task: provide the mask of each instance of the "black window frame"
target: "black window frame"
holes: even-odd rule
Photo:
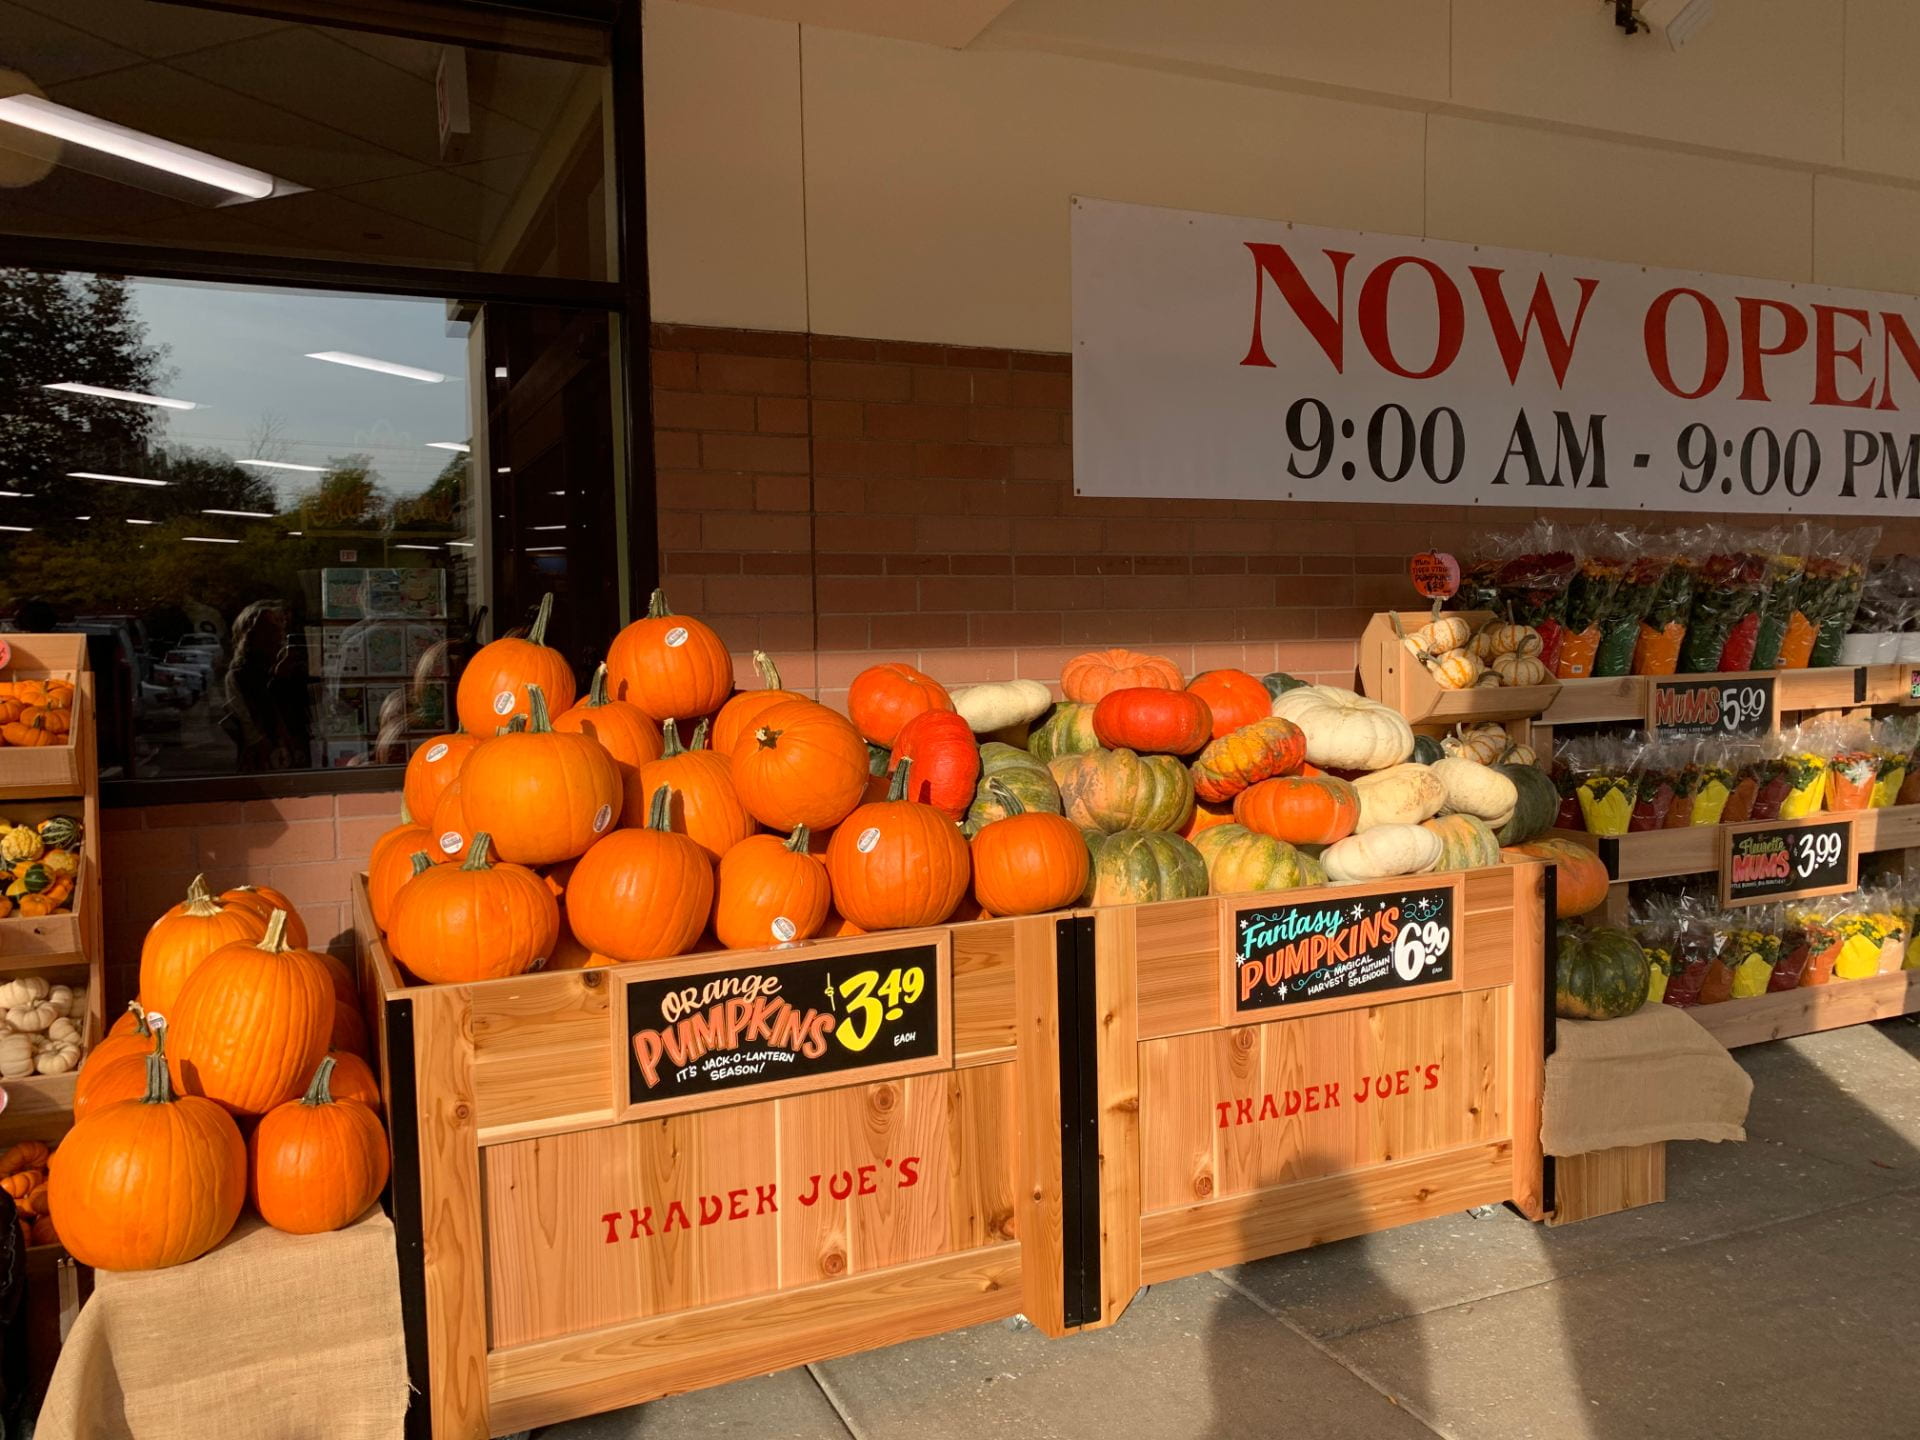
[[[318,0],[280,5],[268,0],[159,0],[185,8],[232,11],[312,24],[375,31],[428,41],[550,53],[488,38],[494,27],[518,22],[599,37],[609,78],[612,142],[610,202],[613,207],[615,280],[580,280],[406,265],[200,251],[182,248],[0,234],[0,267],[425,298],[458,302],[563,306],[607,312],[613,325],[614,426],[621,448],[627,555],[620,610],[624,623],[658,584],[657,507],[651,409],[651,317],[647,249],[643,43],[640,0],[551,0],[546,5],[494,0]],[[99,797],[105,809],[400,790],[403,764],[234,775],[103,780]]]

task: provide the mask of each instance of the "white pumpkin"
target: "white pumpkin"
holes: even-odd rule
[[[25,1034],[14,1033],[0,1036],[0,1078],[17,1079],[34,1074],[35,1053],[32,1038]]]
[[[1438,814],[1447,800],[1446,786],[1430,766],[1413,763],[1403,763],[1358,778],[1353,784],[1361,801],[1356,833],[1387,825],[1416,825]]]
[[[1407,720],[1394,710],[1340,687],[1311,685],[1284,692],[1274,700],[1271,714],[1290,720],[1304,732],[1307,760],[1318,767],[1351,770],[1377,771],[1404,762],[1413,751],[1413,735]]]
[[[1503,685],[1511,687],[1544,685],[1552,682],[1552,674],[1537,656],[1510,653],[1496,656],[1492,663],[1492,668]]]
[[[1030,723],[1044,713],[1054,702],[1046,684],[1029,678],[975,686],[953,692],[951,696],[955,711],[965,720],[976,735],[992,734]]]
[[[1471,625],[1462,617],[1457,615],[1444,615],[1404,636],[1403,643],[1412,654],[1422,657],[1439,655],[1466,647],[1472,637]]]
[[[34,1065],[36,1073],[43,1075],[63,1074],[78,1068],[82,1049],[77,1042],[69,1041],[46,1044],[36,1053]]]
[[[1444,813],[1463,813],[1491,822],[1503,817],[1510,818],[1517,804],[1517,788],[1512,780],[1495,768],[1466,758],[1446,757],[1427,767],[1441,783],[1445,792]]]
[[[1349,836],[1325,848],[1320,859],[1332,883],[1348,883],[1420,873],[1430,869],[1438,862],[1444,846],[1439,836],[1419,825],[1389,824]]]
[[[38,1003],[46,999],[53,988],[47,980],[39,976],[25,976],[0,985],[0,1007],[11,1008]]]

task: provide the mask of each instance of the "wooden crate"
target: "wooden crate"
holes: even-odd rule
[[[1091,912],[1098,1142],[1098,1324],[1115,1320],[1142,1285],[1485,1204],[1508,1200],[1533,1219],[1548,1210],[1538,1106],[1553,1017],[1544,969],[1553,950],[1551,901],[1544,867],[1529,863],[1319,890],[1183,901]],[[1451,895],[1450,974],[1371,992],[1313,995],[1315,969],[1287,978],[1284,960],[1263,972],[1297,988],[1273,1008],[1238,1009],[1242,921],[1271,933],[1293,933],[1274,921],[1288,907],[1317,907],[1320,914],[1392,909],[1403,925],[1434,890]]]
[[[1467,690],[1444,690],[1433,679],[1427,668],[1405,648],[1394,628],[1395,618],[1409,634],[1431,619],[1430,611],[1375,614],[1362,634],[1359,646],[1362,693],[1402,713],[1412,725],[1431,727],[1526,719],[1542,714],[1561,692],[1561,682],[1521,687],[1478,687]],[[1494,618],[1489,611],[1453,612],[1477,629]]]
[[[502,1434],[1023,1312],[1050,1334],[1068,1330],[1063,1253],[1078,1221],[1063,1179],[1057,917],[1008,920],[458,986],[410,985],[372,926],[362,878],[355,889],[363,993],[378,1005],[375,1032],[393,1132],[393,1196],[413,1383],[426,1396],[408,1431],[448,1439]],[[934,985],[872,1042],[913,1034],[870,1069],[762,1076],[733,1089],[676,1094],[681,1077],[659,1046],[693,989],[692,1015],[712,1018],[710,983],[735,993],[749,976],[775,976],[795,1010],[822,1005],[795,967],[819,967],[835,978],[847,1025],[865,1030],[860,971],[883,972],[903,955]]]
[[[78,693],[67,744],[30,748],[0,746],[0,803],[14,799],[82,794],[88,787],[93,747],[90,733],[83,733],[83,723],[90,719],[90,707],[83,707]],[[3,637],[11,651],[11,661],[4,673],[4,679],[63,679],[75,682],[77,691],[87,670],[86,636],[74,634],[10,634]]]

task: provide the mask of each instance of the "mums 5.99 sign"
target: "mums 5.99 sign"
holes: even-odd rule
[[[1920,299],[1663,269],[1079,199],[1072,202],[1075,480],[1078,494],[1559,507],[1888,515],[1920,508]]]

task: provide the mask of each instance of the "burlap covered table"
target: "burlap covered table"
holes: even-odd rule
[[[197,1262],[161,1271],[98,1274],[93,1296],[82,1309],[61,1354],[35,1433],[41,1440],[394,1440],[401,1435],[407,1387],[393,1227],[377,1206],[355,1224],[332,1234],[293,1237],[273,1230],[249,1215],[221,1245]]]
[[[1744,1124],[1752,1091],[1752,1080],[1719,1042],[1680,1009],[1656,1003],[1624,1018],[1602,1022],[1558,1021],[1556,1051],[1547,1061],[1542,1119],[1544,1153],[1564,1157],[1671,1140],[1739,1141],[1745,1138]]]

